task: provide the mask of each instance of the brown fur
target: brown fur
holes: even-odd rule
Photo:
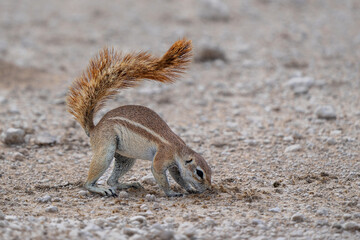
[[[68,110],[82,126],[88,135],[94,127],[93,118],[96,112],[102,107],[106,100],[116,95],[118,90],[136,86],[141,80],[146,79],[167,83],[170,83],[176,80],[190,62],[192,46],[190,41],[184,39],[175,42],[162,58],[155,57],[146,52],[133,53],[124,55],[116,52],[112,49],[104,49],[100,51],[99,55],[90,61],[88,69],[83,73],[81,77],[76,79],[70,88],[67,100]]]

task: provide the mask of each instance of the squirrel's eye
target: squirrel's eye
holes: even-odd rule
[[[193,160],[191,158],[190,160],[186,160],[185,163],[186,164],[188,164],[192,162]]]
[[[203,172],[200,170],[196,169],[196,172],[198,176],[202,179],[203,179]]]

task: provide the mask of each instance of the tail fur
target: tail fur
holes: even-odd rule
[[[165,83],[170,83],[176,80],[184,71],[191,60],[192,52],[192,45],[190,40],[183,39],[175,42],[165,54],[160,58],[155,57],[147,52],[132,53],[124,55],[116,52],[112,49],[105,48],[99,52],[98,56],[90,60],[87,70],[78,78],[74,82],[70,88],[67,98],[67,102],[68,110],[82,126],[88,136],[94,127],[93,118],[96,112],[103,106],[106,101],[114,96],[121,89],[137,86],[143,79],[147,79]]]

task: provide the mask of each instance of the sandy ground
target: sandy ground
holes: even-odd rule
[[[269,0],[243,1],[230,0],[215,6],[215,12],[206,17],[206,1],[150,1],[26,1],[1,0],[0,5],[0,130],[3,140],[0,144],[0,239],[266,239],[360,239],[360,106],[360,1],[273,1]],[[110,109],[127,104],[140,104],[154,109],[187,144],[203,155],[213,169],[213,190],[199,195],[187,195],[177,198],[166,198],[151,178],[150,162],[138,160],[134,168],[123,178],[124,182],[140,181],[145,189],[122,192],[118,198],[106,198],[91,194],[82,188],[91,157],[89,141],[82,129],[66,111],[65,98],[68,85],[86,66],[89,59],[103,46],[112,46],[121,51],[148,50],[160,56],[175,40],[184,36],[192,39],[198,58],[204,43],[217,45],[225,58],[209,62],[194,61],[187,75],[171,86],[148,83],[122,93],[102,110],[97,120]],[[3,138],[10,127],[25,131],[24,143],[8,145]],[[319,116],[319,108],[330,105],[330,116]],[[111,169],[99,182],[105,185]],[[181,191],[172,180],[172,187]]]

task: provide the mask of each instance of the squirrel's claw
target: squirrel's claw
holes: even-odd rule
[[[104,196],[109,197],[117,197],[118,196],[113,189],[109,188],[111,189],[104,190]]]

